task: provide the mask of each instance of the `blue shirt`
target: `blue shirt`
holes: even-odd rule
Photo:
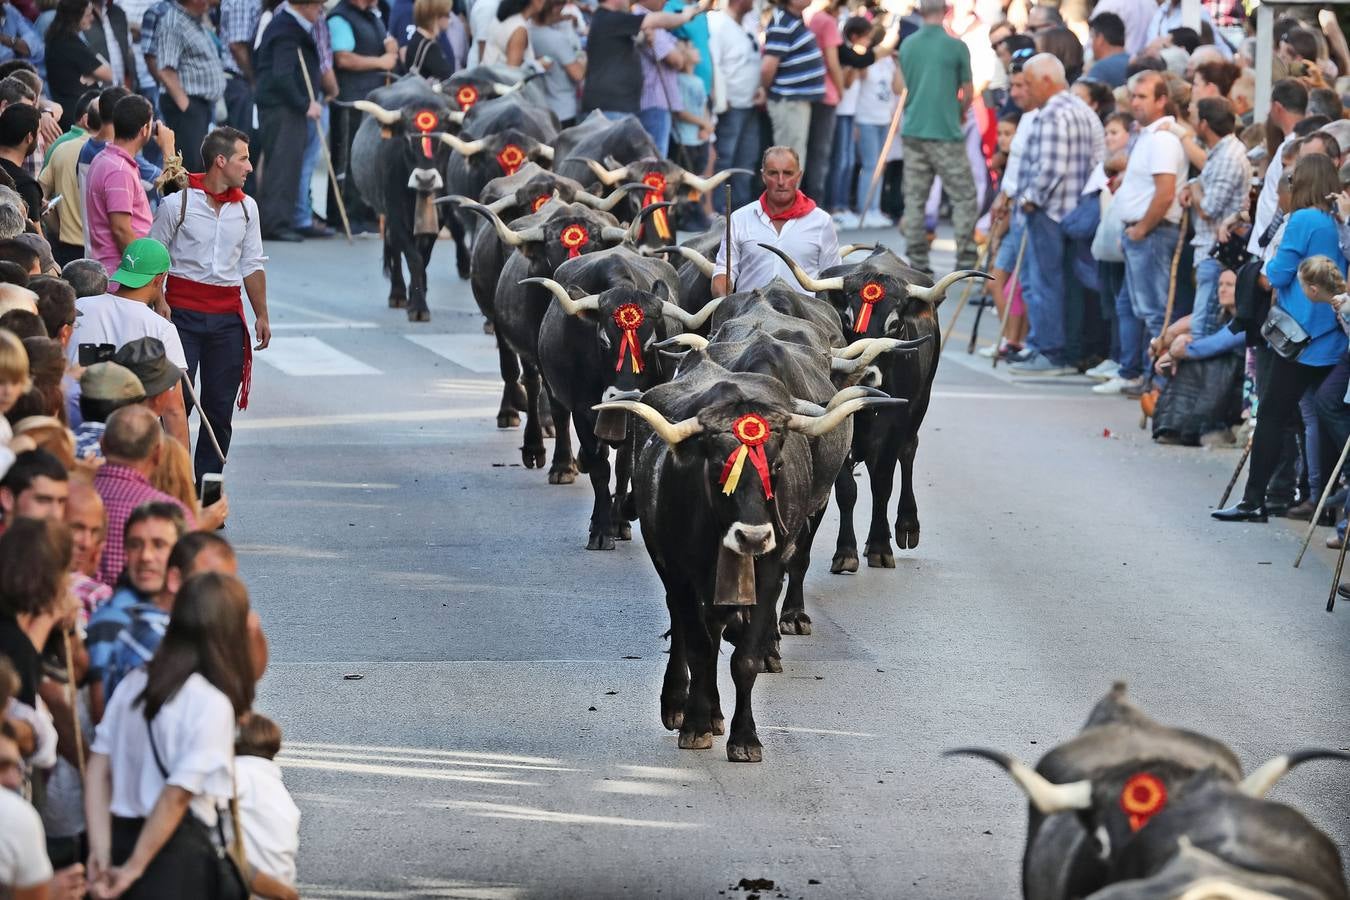
[[[701,79],[695,74],[681,72],[678,76],[678,84],[682,100],[683,110],[697,116],[706,118],[708,95]],[[698,146],[704,143],[699,134],[700,126],[689,122],[678,120],[674,124],[675,135],[678,143],[684,146]]]
[[[162,171],[160,167],[149,162],[139,152],[135,158],[139,171],[142,184],[151,198],[156,198],[154,183]],[[82,146],[77,163],[77,169],[80,173],[81,180],[95,156],[107,146],[107,142],[92,137]]]
[[[1129,59],[1129,53],[1122,52],[1096,61],[1086,74],[1087,78],[1103,83],[1113,88],[1123,86],[1126,81]]]
[[[1204,337],[1193,340],[1186,348],[1186,360],[1205,360],[1245,348],[1246,336],[1245,330],[1235,333],[1225,326]]]
[[[1319,209],[1308,208],[1296,211],[1289,218],[1277,251],[1265,267],[1265,274],[1276,292],[1279,305],[1301,325],[1312,339],[1297,359],[1299,363],[1310,366],[1330,366],[1336,364],[1347,350],[1347,336],[1336,321],[1336,314],[1330,304],[1314,303],[1307,298],[1298,281],[1297,270],[1303,259],[1319,255],[1330,257],[1343,274],[1346,270],[1347,262],[1340,248],[1338,229],[1331,215]]]
[[[154,604],[145,602],[139,593],[128,587],[122,587],[90,617],[86,641],[90,676],[100,678],[103,684],[105,701],[110,698],[121,680],[132,671],[146,664],[153,656],[167,628],[169,615]]]
[[[710,44],[710,32],[706,13],[696,17],[672,32],[677,38],[691,42],[698,51],[700,60],[693,72],[703,81],[706,92],[711,93],[713,86],[713,67]],[[684,0],[668,0],[664,7],[665,11],[676,13],[682,12],[686,5]]]
[[[12,38],[21,40],[27,45],[29,52],[27,60],[35,66],[45,81],[46,77],[43,41],[36,30],[19,11],[9,4],[4,4],[0,9],[0,32]],[[10,47],[0,46],[0,64],[16,58],[16,52]]]

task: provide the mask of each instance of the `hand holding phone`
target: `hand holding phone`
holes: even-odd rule
[[[200,505],[204,508],[212,505],[220,500],[223,495],[223,474],[207,472],[202,475],[199,493]]]

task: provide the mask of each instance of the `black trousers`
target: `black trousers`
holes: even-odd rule
[[[1297,420],[1300,399],[1307,390],[1321,384],[1333,367],[1329,366],[1307,366],[1272,353],[1264,385],[1261,390],[1251,456],[1249,475],[1244,493],[1244,503],[1259,504],[1265,500],[1267,486],[1279,463],[1285,445],[1284,434],[1288,423]],[[1307,448],[1307,453],[1318,453],[1320,448]]]
[[[299,194],[301,169],[307,136],[307,121],[304,113],[284,106],[258,106],[261,153],[263,159],[262,186],[259,199],[261,233],[265,238],[281,230],[290,229]]]
[[[213,314],[175,308],[172,312],[172,321],[179,333],[188,365],[188,378],[195,380],[200,369],[198,394],[202,408],[197,412],[209,421],[224,452],[228,455],[232,434],[232,419],[234,404],[241,382],[244,358],[244,342],[249,339],[242,322],[236,314]],[[198,484],[205,472],[220,473],[223,465],[203,424],[199,428],[194,456],[194,470]]]
[[[142,876],[122,896],[128,900],[163,900],[167,898],[202,898],[208,900],[216,896],[215,874],[210,845],[190,829],[180,825],[150,863]],[[124,864],[131,854],[145,821],[114,816],[112,823],[111,861],[114,866]]]
[[[180,110],[166,93],[162,99],[161,109],[164,122],[174,131],[176,147],[181,154],[184,166],[191,172],[202,172],[201,145],[211,128],[213,120],[214,102],[198,97],[189,97],[189,104],[186,110]]]
[[[329,142],[331,159],[334,171],[342,187],[342,197],[349,220],[354,224],[358,222],[373,225],[375,221],[375,213],[361,198],[350,171],[352,143],[363,118],[363,113],[359,110],[331,104],[329,109],[330,123]],[[338,206],[333,186],[330,181],[327,198],[327,220],[331,223],[338,221]]]
[[[837,107],[814,101],[811,105],[811,113],[808,135],[806,169],[802,188],[804,193],[820,205],[824,206],[827,180],[831,165],[831,154]]]
[[[58,241],[52,245],[53,257],[57,264],[63,267],[70,262],[79,259],[84,258],[84,246],[81,244],[70,244]]]

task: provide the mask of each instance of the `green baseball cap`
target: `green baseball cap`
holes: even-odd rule
[[[171,265],[171,259],[165,246],[157,240],[150,238],[142,238],[134,241],[126,248],[119,267],[109,279],[127,287],[136,288],[143,287],[155,278],[168,271]]]

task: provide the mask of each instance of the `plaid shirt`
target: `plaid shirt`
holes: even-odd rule
[[[1036,117],[1017,180],[1021,195],[1020,200],[1038,206],[1056,223],[1078,204],[1081,192],[1094,168],[1104,158],[1104,138],[1102,125],[1096,114],[1078,97],[1066,88],[1048,100]]]
[[[112,595],[112,591],[110,587],[80,572],[75,572],[70,575],[70,591],[80,603],[80,611],[79,616],[81,628],[86,629],[89,621],[99,607],[106,603]]]
[[[170,4],[168,0],[160,0],[148,7],[143,14],[141,22],[141,51],[143,55],[152,56],[156,55],[155,43],[159,23]]]
[[[123,587],[96,611],[88,625],[86,641],[90,677],[100,679],[103,685],[105,701],[110,698],[121,680],[132,671],[148,663],[162,639],[170,616],[130,587]]]
[[[190,97],[195,97],[214,102],[224,94],[225,76],[218,43],[205,18],[192,17],[176,2],[170,2],[155,29],[154,52],[159,69],[172,69],[178,74],[184,92]]]
[[[1207,256],[1216,239],[1216,228],[1223,219],[1241,210],[1246,202],[1253,170],[1247,157],[1245,147],[1235,135],[1230,134],[1221,139],[1208,153],[1207,159],[1198,179],[1202,194],[1198,207],[1202,215],[1193,216],[1195,235],[1192,242],[1198,261]]]
[[[226,47],[223,57],[226,70],[237,75],[242,74],[229,49],[230,44],[240,43],[252,48],[262,10],[261,0],[222,0],[220,7],[219,37]]]
[[[177,499],[154,488],[142,474],[126,466],[106,462],[95,474],[94,485],[96,491],[104,501],[108,526],[104,551],[98,574],[99,581],[114,586],[125,565],[124,534],[126,522],[135,508],[147,502],[157,501],[170,503],[182,509],[190,530],[196,527],[193,514]]]

